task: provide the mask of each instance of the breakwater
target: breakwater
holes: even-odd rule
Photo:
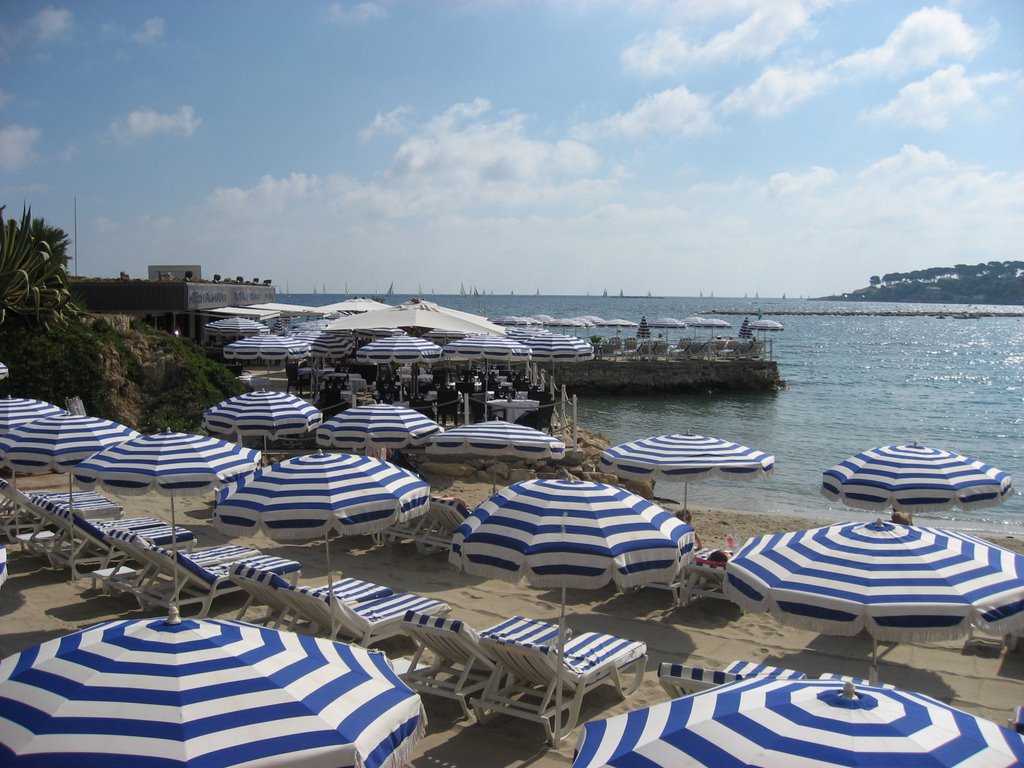
[[[773,391],[785,387],[775,360],[754,359],[717,360],[699,359],[669,360],[603,359],[556,366],[555,380],[572,394],[678,394],[685,393]]]

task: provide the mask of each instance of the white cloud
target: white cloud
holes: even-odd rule
[[[885,179],[891,182],[912,177],[943,175],[960,170],[946,155],[939,151],[925,151],[915,145],[904,145],[896,155],[883,158],[860,172],[859,178],[869,180]]]
[[[781,0],[777,2],[755,6],[751,13],[734,27],[714,35],[705,43],[696,44],[687,42],[681,29],[663,29],[637,41],[622,52],[621,59],[625,70],[649,77],[676,73],[686,66],[709,64],[721,61],[755,59],[769,56],[809,22],[809,14],[802,3],[794,0]]]
[[[930,130],[941,130],[947,126],[951,113],[980,100],[980,89],[1006,81],[1014,77],[1007,73],[990,73],[973,77],[966,76],[963,65],[955,64],[936,72],[924,79],[904,86],[896,97],[886,104],[864,112],[860,118],[874,122],[895,122],[910,125],[917,125]]]
[[[674,134],[682,136],[699,136],[715,130],[715,121],[706,97],[691,92],[684,85],[645,97],[637,102],[630,111],[615,114],[598,122],[576,126],[572,133],[581,138],[588,138],[600,135],[615,135],[633,138],[650,134]]]
[[[749,111],[761,116],[774,117],[784,114],[799,104],[817,96],[822,93],[834,84],[835,79],[828,69],[790,69],[779,67],[770,67],[763,72],[756,81],[744,88],[734,90],[719,105],[726,112]]]
[[[73,26],[73,17],[70,10],[57,8],[51,6],[43,9],[32,19],[30,25],[38,42],[45,43],[64,38],[69,35]]]
[[[33,154],[33,145],[39,138],[41,134],[38,128],[26,128],[16,124],[0,129],[0,171],[14,171],[24,166],[31,158]]]
[[[366,2],[350,4],[336,2],[330,4],[327,8],[327,16],[330,21],[343,24],[354,23],[365,23],[388,18],[388,12],[383,3],[375,2]]]
[[[192,106],[184,105],[172,114],[161,114],[150,108],[143,108],[130,113],[127,118],[112,123],[111,131],[116,140],[122,143],[129,143],[135,140],[162,133],[169,133],[191,138],[199,126],[202,120],[195,116]]]
[[[158,44],[163,41],[165,30],[165,23],[163,18],[155,17],[146,20],[143,24],[142,28],[132,35],[132,40],[137,43],[142,44]]]
[[[839,177],[838,173],[833,169],[815,166],[805,173],[780,172],[773,175],[759,191],[760,196],[766,199],[774,199],[782,197],[816,192],[836,182]]]
[[[407,122],[413,113],[412,107],[401,106],[386,113],[377,113],[369,125],[360,132],[360,140],[368,141],[379,135],[396,135],[405,131]]]
[[[220,213],[237,216],[263,216],[269,213],[281,213],[292,203],[308,200],[317,196],[323,186],[318,176],[298,173],[293,173],[281,180],[268,175],[263,176],[256,186],[246,189],[236,187],[215,189],[207,201],[212,208]]]
[[[958,13],[940,8],[922,8],[906,17],[881,46],[861,51],[836,61],[835,68],[851,75],[895,75],[910,71],[933,67],[945,59],[952,58],[969,60],[987,44],[986,35],[968,25]]]

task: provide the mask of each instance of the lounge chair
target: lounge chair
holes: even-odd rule
[[[785,679],[805,679],[806,675],[799,671],[745,661],[732,661],[722,670],[711,669],[663,661],[659,666],[658,675],[659,682],[668,695],[673,698],[694,693],[729,682],[754,677],[777,677]]]
[[[481,650],[478,633],[462,621],[410,611],[403,617],[402,630],[417,643],[417,649],[409,664],[409,670],[401,676],[408,686],[422,694],[434,695],[455,700],[459,703],[466,718],[470,716],[469,696],[482,692],[496,664]],[[430,663],[421,667],[420,662],[426,650],[432,655]]]
[[[480,646],[484,653],[495,661],[495,666],[481,695],[470,702],[479,722],[484,722],[495,714],[501,713],[544,724],[549,741],[553,744],[576,726],[584,695],[610,678],[624,696],[639,689],[647,657],[646,644],[590,631],[566,641],[562,669],[558,668],[557,625],[519,617],[515,617],[480,633]],[[629,688],[624,687],[620,672],[631,667],[634,677]],[[563,700],[560,712],[555,697],[559,674],[563,684]]]
[[[302,565],[296,561],[264,555],[259,550],[231,545],[212,547],[187,553],[150,545],[133,533],[116,532],[110,535],[136,559],[145,565],[144,571],[133,581],[118,579],[116,573],[111,574],[110,583],[116,588],[133,593],[142,607],[155,607],[168,608],[173,604],[181,606],[198,604],[199,609],[194,618],[201,618],[207,615],[213,600],[218,596],[240,591],[241,587],[231,580],[232,569],[237,563],[298,579]]]
[[[0,478],[0,532],[12,543],[17,543],[19,534],[30,534],[41,528],[40,523],[42,519],[36,507],[47,502],[67,504],[68,493],[24,493],[12,483]],[[118,518],[123,516],[123,508],[115,502],[98,493],[89,491],[78,491],[73,494],[76,511],[88,518]]]
[[[335,640],[341,637],[352,639],[364,647],[402,633],[402,621],[408,610],[433,615],[450,613],[450,606],[443,602],[410,593],[393,593],[387,596],[356,602],[331,597],[327,590],[296,586],[282,591],[282,597],[288,604],[289,609],[298,619],[308,622],[307,630],[313,634],[318,634]]]
[[[410,541],[415,544],[418,552],[422,554],[430,554],[450,551],[452,535],[455,529],[472,513],[466,505],[457,499],[432,496],[426,512],[406,526],[396,526],[386,529],[383,534],[384,539],[390,541]]]
[[[255,568],[243,561],[232,566],[232,579],[237,585],[250,594],[251,600],[243,606],[236,618],[242,620],[250,605],[258,603],[267,606],[270,611],[258,622],[270,626],[285,624],[291,614],[290,604],[283,595],[285,590],[291,589],[292,584],[274,572]],[[391,589],[379,585],[351,578],[346,578],[334,583],[335,597],[352,603],[382,597],[393,594]],[[327,584],[314,589],[314,591],[327,591]]]
[[[667,590],[672,592],[677,604],[681,606],[689,605],[696,597],[705,597],[725,600],[723,586],[727,563],[711,559],[714,548],[704,548],[694,553],[693,559],[680,570],[676,580],[670,583],[653,583],[649,585],[654,588]],[[726,554],[731,557],[733,552],[726,550]]]
[[[1007,723],[1008,727],[1018,733],[1024,734],[1024,706],[1018,706],[1013,711]]]
[[[109,519],[87,519],[86,514],[117,515],[122,513],[122,508],[100,494],[92,492],[75,493],[73,512],[67,494],[24,494],[19,503],[37,519],[37,526],[30,532],[18,534],[17,538],[23,549],[35,555],[47,557],[54,568],[70,567],[72,579],[80,578],[98,568],[104,569],[121,558],[121,551],[110,539],[110,533],[117,530],[129,531],[143,535],[150,541],[169,546],[174,538],[172,529],[163,520],[153,517],[144,517]],[[190,548],[197,539],[192,531],[180,527],[176,529],[178,546]]]

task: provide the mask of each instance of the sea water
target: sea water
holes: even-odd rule
[[[733,327],[717,333],[735,334],[745,313],[754,320],[759,309],[786,328],[767,337],[787,388],[773,393],[581,396],[578,405],[580,425],[608,436],[613,444],[659,434],[694,433],[735,441],[776,455],[776,468],[769,478],[745,482],[713,478],[688,485],[689,505],[862,520],[877,515],[847,510],[820,496],[821,472],[859,451],[880,445],[917,443],[963,454],[1003,469],[1024,484],[1024,318],[1005,313],[1024,312],[1023,307],[1002,307],[848,303],[776,299],[560,296],[428,296],[424,299],[491,318],[545,314],[560,318],[585,315],[650,321],[661,317],[716,316],[731,322]],[[955,511],[914,516],[917,523],[1024,535],[1024,498],[1017,494],[1004,505],[971,512]],[[328,295],[294,295],[280,300],[304,304],[328,304],[348,297]],[[683,484],[658,481],[657,495],[682,500]],[[634,335],[631,329],[595,328],[570,330],[580,335]],[[655,330],[673,341],[683,335],[708,336],[707,329]],[[954,317],[966,311],[1004,315],[962,320]],[[882,314],[930,311],[945,317]],[[800,311],[873,314],[784,314]]]

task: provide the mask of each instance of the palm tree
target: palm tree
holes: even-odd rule
[[[43,242],[47,243],[53,256],[64,264],[68,264],[68,247],[71,242],[70,236],[61,228],[49,225],[41,218],[33,218],[31,224],[32,235],[37,243]]]
[[[64,233],[48,226],[40,219],[35,220],[42,238],[37,239],[30,209],[24,208],[20,223],[13,219],[3,220],[4,206],[0,206],[0,325],[10,316],[28,323],[63,325],[68,319],[81,313],[80,307],[74,303],[69,289],[67,268],[64,259],[54,255],[49,239],[55,232]],[[56,239],[55,247],[66,249],[67,239],[66,235]]]

